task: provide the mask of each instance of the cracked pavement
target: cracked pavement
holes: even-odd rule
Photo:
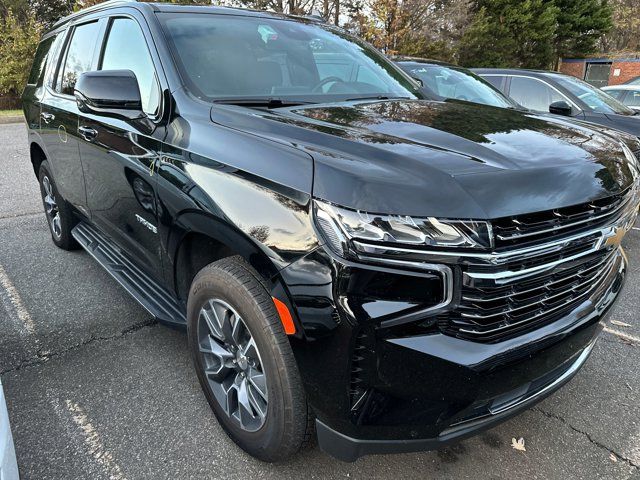
[[[191,365],[184,333],[159,325],[86,253],[59,251],[51,242],[39,197],[38,187],[29,160],[24,125],[0,125],[0,244],[0,376],[4,385],[21,475],[23,479],[272,478],[349,478],[552,479],[640,479],[640,344],[604,332],[584,368],[570,383],[534,408],[485,433],[436,452],[363,458],[350,465],[335,461],[312,446],[284,464],[272,465],[256,461],[237,448],[217,423],[204,398]],[[627,284],[610,318],[632,325],[626,328],[606,322],[609,328],[640,339],[640,230],[632,230],[624,241],[631,264]],[[512,449],[511,438],[525,439],[526,453]]]

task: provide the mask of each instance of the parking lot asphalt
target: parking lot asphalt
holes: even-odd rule
[[[184,333],[154,323],[149,315],[83,251],[67,252],[57,249],[51,241],[39,197],[38,185],[29,161],[25,126],[18,124],[0,126],[0,376],[5,390],[21,476],[25,479],[96,479],[223,478],[230,479],[266,478],[328,478],[573,479],[640,479],[640,228],[631,231],[623,241],[631,264],[626,286],[589,360],[579,374],[560,391],[525,413],[481,435],[439,451],[413,454],[365,457],[352,464],[341,463],[325,455],[314,444],[284,464],[265,464],[245,454],[225,435],[205,401],[191,365]],[[526,451],[512,449],[512,438],[524,438]]]

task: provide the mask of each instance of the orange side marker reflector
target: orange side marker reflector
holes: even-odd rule
[[[275,305],[284,328],[285,333],[288,335],[295,334],[296,332],[296,328],[291,314],[289,310],[285,304],[281,301],[274,297],[272,297],[273,301]]]

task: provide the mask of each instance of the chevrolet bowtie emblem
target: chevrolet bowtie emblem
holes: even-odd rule
[[[620,227],[616,227],[610,236],[606,238],[605,242],[605,246],[619,247],[626,233],[625,229]]]

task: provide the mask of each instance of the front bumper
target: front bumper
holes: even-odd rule
[[[514,415],[550,394],[569,380],[586,360],[602,327],[601,322],[606,316],[622,287],[626,269],[625,253],[619,248],[613,267],[599,287],[571,311],[553,322],[494,343],[473,342],[436,331],[425,332],[415,328],[416,322],[384,329],[372,316],[372,305],[350,301],[345,291],[359,290],[352,285],[358,266],[346,267],[320,250],[282,271],[300,327],[298,336],[291,341],[310,402],[316,414],[319,445],[326,452],[342,460],[352,461],[363,455],[390,452],[405,452],[434,449],[489,428]]]
[[[365,455],[391,453],[404,453],[438,449],[492,427],[525,410],[557,390],[571,379],[579,370],[586,361],[596,343],[594,339],[582,351],[556,370],[544,377],[540,383],[532,382],[515,392],[509,392],[506,397],[511,397],[508,402],[504,403],[499,399],[494,400],[493,407],[488,409],[488,413],[454,425],[442,431],[437,437],[420,439],[377,440],[359,439],[347,436],[333,429],[319,420],[315,421],[319,445],[322,450],[340,460],[348,462],[352,462]]]

